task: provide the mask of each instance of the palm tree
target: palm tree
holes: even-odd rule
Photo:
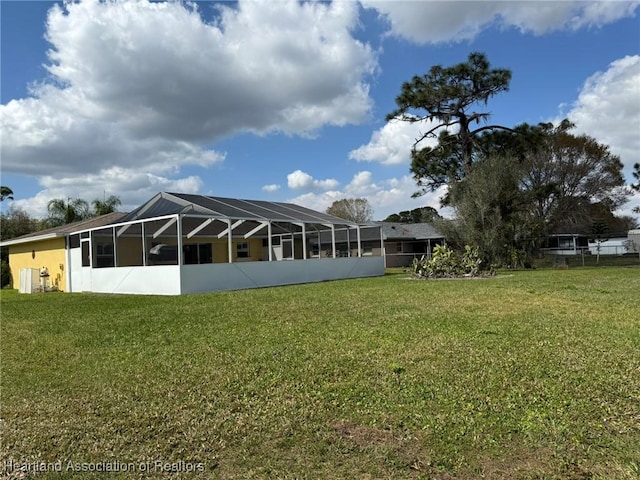
[[[58,226],[86,219],[90,217],[89,206],[85,200],[78,198],[65,200],[61,198],[57,199],[53,199],[49,201],[47,207],[49,215],[48,222],[51,226]]]
[[[13,192],[9,187],[5,186],[0,186],[0,201],[5,201],[3,200],[8,199],[12,200],[14,199],[13,194]]]
[[[121,205],[121,199],[113,194],[104,200],[95,199],[92,203],[93,207],[93,215],[98,216],[108,214],[116,211],[117,207]]]

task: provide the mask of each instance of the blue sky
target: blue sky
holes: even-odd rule
[[[290,1],[169,3],[86,1],[72,4],[1,0],[1,182],[14,190],[15,201],[3,203],[2,208],[19,207],[36,216],[46,215],[46,204],[51,198],[81,197],[89,200],[115,194],[123,201],[122,210],[132,209],[161,190],[255,199],[290,201],[323,211],[335,200],[348,197],[367,197],[378,220],[392,213],[427,205],[438,208],[441,191],[412,200],[415,185],[409,173],[410,144],[427,127],[385,121],[403,82],[437,64],[446,66],[465,61],[470,52],[484,52],[493,66],[513,70],[510,90],[490,100],[491,122],[508,126],[569,118],[577,124],[576,132],[591,135],[621,157],[629,182],[632,164],[640,161],[640,2],[375,1],[316,3]],[[638,194],[619,213],[627,213],[640,202]]]

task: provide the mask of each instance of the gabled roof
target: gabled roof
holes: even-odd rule
[[[239,219],[259,221],[292,222],[302,222],[316,224],[328,224],[352,226],[357,226],[353,222],[290,203],[239,199],[188,194],[162,192],[120,220],[121,223],[176,214],[186,214],[210,216],[222,219]]]
[[[104,226],[118,222],[128,214],[120,212],[113,212],[108,214],[89,219],[71,223],[38,231],[1,242],[0,243],[1,246],[6,246],[43,240],[60,237],[65,237],[76,232]]]
[[[383,238],[386,240],[415,240],[438,239],[444,238],[444,235],[437,230],[434,226],[428,223],[404,223],[382,222],[375,222],[382,226]]]

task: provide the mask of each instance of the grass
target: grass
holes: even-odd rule
[[[233,292],[174,297],[55,294],[18,295],[14,290],[1,292],[2,379],[0,456],[5,466],[27,464],[35,478],[166,478],[172,468],[171,478],[448,479],[631,479],[640,477],[640,321],[639,312],[640,268],[603,268],[529,271],[487,280],[412,281],[400,273],[374,278]],[[129,472],[94,473],[90,469],[129,463]],[[50,463],[42,472],[35,472],[34,462]]]

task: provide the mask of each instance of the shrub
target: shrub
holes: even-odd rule
[[[3,288],[7,286],[10,286],[11,282],[11,272],[10,267],[7,261],[1,259],[0,264],[0,288]]]
[[[464,251],[460,255],[450,248],[445,245],[437,245],[434,249],[431,259],[424,256],[420,259],[414,259],[412,270],[415,276],[421,278],[448,278],[460,276],[465,276],[469,277],[478,276],[483,273],[488,273],[482,271],[480,255],[478,247],[466,245]]]

